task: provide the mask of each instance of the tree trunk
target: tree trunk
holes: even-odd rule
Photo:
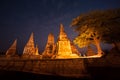
[[[97,55],[101,56],[103,52],[100,45],[100,39],[94,38],[95,43],[97,48]]]

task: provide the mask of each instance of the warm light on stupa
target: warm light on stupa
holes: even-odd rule
[[[40,59],[44,58],[49,59],[62,59],[77,58],[98,58],[102,56],[102,54],[99,54],[101,53],[95,55],[89,56],[85,56],[81,57],[79,52],[74,45],[69,39],[67,36],[67,34],[65,33],[63,25],[61,23],[60,27],[60,31],[58,39],[56,43],[54,41],[54,36],[51,32],[48,36],[48,39],[45,49],[42,54],[43,55],[39,55],[38,46],[37,44],[35,47],[34,38],[33,32],[31,35],[27,43],[24,48],[23,52],[23,56],[24,58],[27,57],[32,58],[36,58],[36,56],[40,56]],[[6,55],[10,55],[15,54],[16,50],[16,39],[15,41],[11,47],[7,50]]]
[[[35,48],[34,38],[34,34],[32,33],[30,36],[30,37],[27,43],[24,48],[23,52],[23,56],[32,56],[39,55],[38,51],[38,47],[37,44]]]
[[[66,33],[65,33],[63,25],[61,23],[60,28],[60,32],[59,37],[57,43],[57,50],[56,59],[60,59],[73,58],[78,58],[80,57],[76,54],[73,54],[72,52],[73,48],[70,46],[72,46],[70,40],[68,38]]]

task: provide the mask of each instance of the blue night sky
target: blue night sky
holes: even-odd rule
[[[0,51],[6,51],[16,38],[18,41],[17,47],[18,51],[22,51],[25,45],[28,40],[31,33],[34,32],[35,43],[37,43],[39,47],[39,51],[42,52],[44,48],[47,41],[48,34],[51,32],[54,34],[55,38],[56,41],[59,33],[59,26],[61,22],[64,26],[66,32],[71,40],[73,40],[77,34],[76,34],[70,26],[72,19],[78,16],[82,13],[84,13],[95,10],[102,10],[114,8],[120,8],[120,0],[0,0]]]

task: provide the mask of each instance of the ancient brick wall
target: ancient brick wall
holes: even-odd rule
[[[68,60],[64,59],[51,59],[47,60],[41,59],[43,60],[39,59],[32,59],[16,58],[9,58],[7,59],[1,59],[0,62],[0,69],[8,70],[17,71],[29,72],[34,73],[41,74],[56,75],[64,76],[83,77],[88,76],[86,69],[86,66],[84,64],[84,59],[66,59]]]

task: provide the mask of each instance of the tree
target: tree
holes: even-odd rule
[[[115,43],[120,41],[120,37],[117,35],[120,35],[120,9],[113,9],[111,10],[99,11],[95,11],[84,14],[82,14],[74,19],[73,20],[71,24],[71,25],[75,30],[75,31],[79,33],[79,35],[74,39],[74,43],[77,44],[78,44],[79,47],[82,47],[87,46],[92,43],[94,43],[96,46],[98,51],[98,55],[101,55],[102,51],[103,52],[100,46],[100,42],[102,41],[103,42],[111,43]],[[85,42],[83,43],[85,44],[81,44],[81,41]]]

